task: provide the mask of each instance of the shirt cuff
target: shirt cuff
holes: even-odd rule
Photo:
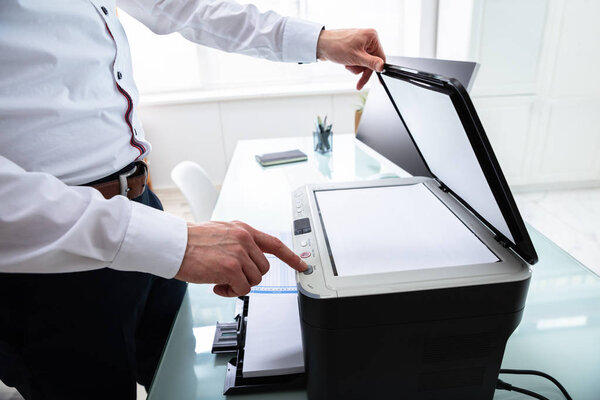
[[[110,267],[117,270],[126,271],[136,271],[145,272],[169,279],[175,276],[181,265],[187,244],[187,225],[184,220],[169,214],[135,202],[129,202],[132,206],[130,218],[126,233],[119,250]]]
[[[283,46],[282,44],[283,54],[282,61],[287,62],[298,62],[303,63],[316,62],[317,56],[317,44],[323,25],[308,21],[303,20],[293,17],[287,17],[283,35]]]

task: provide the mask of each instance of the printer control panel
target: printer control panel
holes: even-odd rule
[[[308,195],[307,187],[302,187],[293,192],[292,197],[293,233],[292,240],[294,252],[299,255],[308,266],[307,270],[301,273],[297,273],[297,283],[299,288],[303,293],[316,297],[327,297],[331,296],[331,290],[326,288],[321,259],[317,238],[316,225],[319,222],[314,220]]]

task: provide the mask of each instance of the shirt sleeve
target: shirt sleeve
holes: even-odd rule
[[[121,195],[107,200],[96,190],[90,187],[71,187],[47,173],[27,172],[6,158],[0,156],[0,251],[0,272],[23,273],[57,273],[93,270],[107,267],[119,270],[147,272],[166,278],[172,278],[177,272],[181,264],[187,243],[187,227],[185,221],[163,212],[129,200]]]
[[[315,62],[318,39],[323,25],[291,17],[284,17],[272,11],[262,13],[252,4],[239,4],[233,1],[221,0],[167,0],[163,1],[147,0],[119,0],[117,5],[157,34],[166,34],[178,32],[193,42],[229,52],[234,52],[276,61],[293,62]]]

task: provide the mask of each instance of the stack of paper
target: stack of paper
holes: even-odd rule
[[[244,360],[242,373],[244,377],[260,377],[300,373],[304,372],[304,365],[297,297],[296,293],[260,294],[262,293],[250,294],[250,298],[247,321]]]

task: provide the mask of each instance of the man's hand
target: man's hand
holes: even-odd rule
[[[376,31],[372,29],[343,29],[341,30],[323,30],[319,37],[317,47],[317,58],[320,60],[329,60],[336,63],[344,64],[348,70],[355,74],[362,74],[357,84],[357,90],[361,90],[367,82],[372,74],[373,70],[382,72],[385,60],[385,56]]]
[[[263,252],[275,255],[294,269],[302,272],[308,267],[302,260],[278,239],[255,229],[241,222],[209,222],[197,225],[188,224],[188,242],[182,264],[175,278],[184,281],[194,283],[215,283],[214,292],[220,296],[229,297],[242,296],[250,292],[251,287],[260,283],[264,274],[269,270],[269,264]]]

